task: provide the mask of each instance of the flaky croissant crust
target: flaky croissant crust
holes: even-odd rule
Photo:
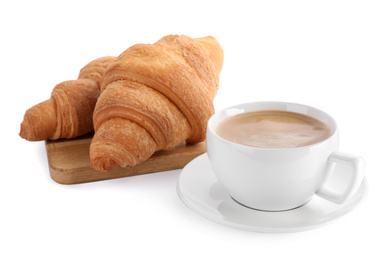
[[[187,140],[188,143],[194,143],[199,142],[205,139],[205,130],[208,119],[214,112],[212,101],[215,96],[218,89],[218,72],[206,49],[197,41],[186,36],[177,36],[171,35],[162,38],[155,44],[138,44],[129,48],[120,55],[116,61],[111,64],[103,78],[101,85],[102,92],[106,89],[108,85],[118,80],[124,80],[143,84],[163,94],[177,106],[181,110],[188,120],[192,128],[192,134]],[[95,113],[94,122],[95,131],[99,129],[102,121],[98,113]]]
[[[95,129],[95,135],[92,141],[90,151],[91,162],[95,169],[102,170],[112,169],[117,164],[122,167],[137,164],[145,160],[155,151],[161,149],[169,149],[184,141],[188,143],[195,143],[203,141],[206,136],[207,121],[214,112],[213,101],[218,89],[218,78],[223,59],[223,53],[217,41],[211,37],[195,39],[185,36],[170,35],[162,38],[154,44],[137,44],[127,49],[109,66],[101,82],[101,94],[95,108],[93,121]],[[119,130],[120,125],[126,130]],[[116,133],[114,129],[122,134]]]
[[[39,141],[47,139],[73,138],[93,131],[93,124],[92,117],[96,102],[100,93],[100,82],[108,66],[116,57],[106,56],[92,61],[81,69],[77,80],[71,80],[60,83],[53,88],[50,99],[40,103],[32,107],[26,111],[20,130],[20,136],[25,139],[31,141]]]

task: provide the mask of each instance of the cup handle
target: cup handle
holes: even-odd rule
[[[354,195],[360,186],[363,180],[364,176],[365,162],[361,157],[338,152],[333,152],[328,159],[327,166],[324,179],[322,185],[316,193],[319,196],[332,202],[339,204],[343,203],[353,195]],[[327,186],[327,182],[334,172],[337,164],[342,164],[350,168],[351,174],[348,184],[344,191],[337,191]]]

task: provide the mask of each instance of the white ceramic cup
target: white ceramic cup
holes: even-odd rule
[[[269,211],[282,211],[296,208],[308,202],[315,194],[334,203],[341,204],[354,194],[360,186],[364,176],[364,160],[360,157],[338,152],[339,136],[337,124],[331,116],[315,108],[304,105],[284,102],[253,102],[234,106],[215,113],[209,120],[207,130],[207,152],[211,166],[218,180],[233,199],[243,205],[255,209]],[[299,113],[316,118],[329,126],[333,134],[325,140],[311,145],[294,148],[258,148],[235,143],[219,137],[214,130],[221,121],[227,118],[242,113],[260,110],[278,110]],[[339,173],[336,168],[349,172],[348,178],[344,178],[345,185],[341,185],[342,190],[336,190],[329,185],[332,176]]]

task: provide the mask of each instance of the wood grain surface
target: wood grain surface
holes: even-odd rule
[[[62,184],[74,184],[111,179],[149,173],[164,171],[183,168],[189,162],[196,157],[206,152],[206,146],[205,142],[193,145],[187,145],[183,143],[176,147],[168,151],[159,151],[146,161],[138,165],[124,168],[119,167],[111,171],[105,172],[101,172],[94,170],[91,166],[89,158],[89,147],[93,135],[89,134],[78,138],[67,140],[58,140],[54,141],[50,140],[46,140],[46,146],[51,178],[55,181]]]

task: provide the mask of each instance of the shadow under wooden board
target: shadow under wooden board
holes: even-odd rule
[[[46,146],[51,178],[55,181],[62,184],[73,184],[90,182],[117,178],[137,175],[156,172],[183,168],[189,162],[196,157],[206,152],[206,146],[205,142],[192,145],[187,145],[183,143],[172,149],[167,151],[158,151],[150,158],[146,161],[138,165],[124,168],[119,167],[111,171],[105,172],[100,172],[93,169],[89,159],[89,148],[93,135],[89,134],[84,136],[73,139],[65,139],[53,141],[47,139]]]

